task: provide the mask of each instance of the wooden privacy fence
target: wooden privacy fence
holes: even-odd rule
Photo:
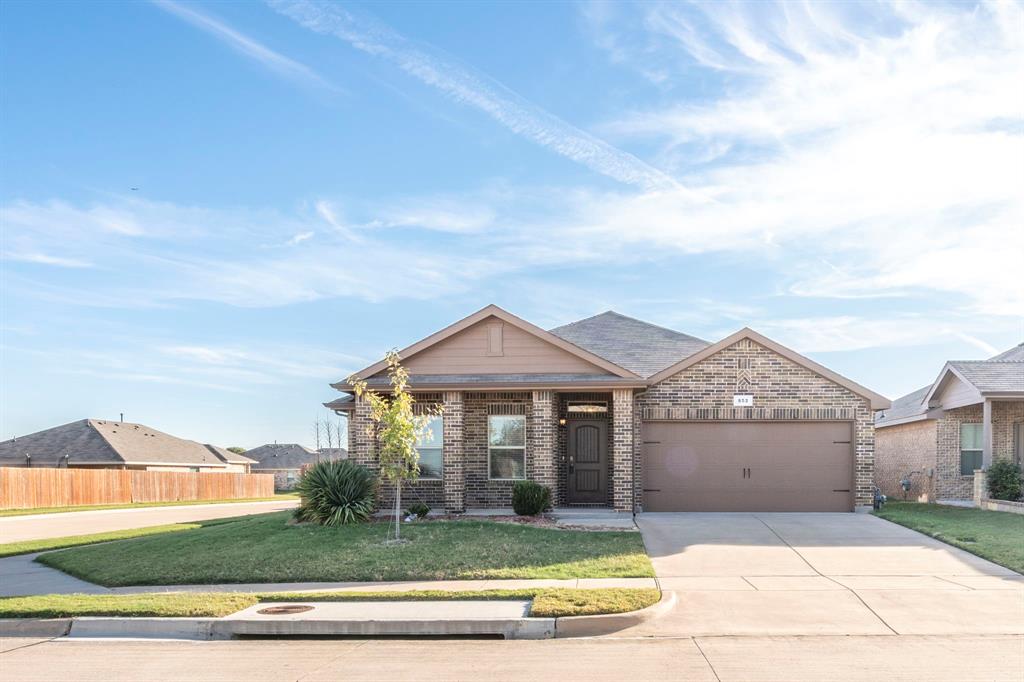
[[[90,505],[257,498],[274,496],[274,480],[271,474],[213,473],[96,469],[9,468],[3,466],[0,470],[0,509],[12,509]]]

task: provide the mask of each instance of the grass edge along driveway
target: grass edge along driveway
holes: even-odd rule
[[[514,590],[448,591],[310,593],[165,593],[122,595],[50,595],[0,598],[0,618],[60,618],[82,616],[139,617],[222,617],[261,602],[382,601],[502,600],[531,600],[530,617],[556,617],[621,613],[637,610],[653,605],[660,599],[660,591],[656,589],[615,588],[603,589],[538,588]]]
[[[398,546],[385,546],[386,521],[334,527],[289,524],[290,512],[279,512],[214,524],[202,523],[200,528],[137,538],[130,541],[74,548],[39,556],[37,561],[88,581],[107,586],[243,583],[545,578],[652,577],[654,573],[639,532],[558,530],[482,520],[428,521],[403,525],[403,535],[411,541]]]
[[[61,513],[147,508],[177,506],[184,506],[234,504],[298,500],[298,494],[284,493],[268,497],[230,499],[212,500],[188,500],[136,503],[55,507],[45,507],[26,509],[10,509],[0,510],[0,518],[9,517]]]
[[[892,501],[886,503],[881,510],[871,512],[876,516],[914,530],[1020,573],[1024,573],[1024,515],[970,508],[924,503]]]

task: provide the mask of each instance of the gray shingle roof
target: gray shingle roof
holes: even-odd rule
[[[989,359],[989,361],[1003,361],[1024,362],[1024,343],[1021,343]]]
[[[252,471],[282,469],[297,469],[306,464],[314,464],[317,460],[317,452],[298,444],[267,444],[246,451],[246,455],[257,462],[251,466]]]
[[[636,374],[647,378],[697,352],[711,344],[698,338],[622,315],[613,311],[609,311],[549,330],[553,334]]]
[[[982,393],[1017,392],[1024,392],[1024,361],[957,361],[948,363]]]
[[[27,455],[31,455],[33,465],[56,466],[67,455],[68,463],[111,464],[165,464],[222,467],[224,463],[212,450],[197,442],[178,438],[140,424],[90,419],[84,419],[0,443],[0,462],[24,464]]]
[[[876,414],[875,424],[881,426],[899,420],[924,414],[928,411],[923,401],[931,388],[931,384],[893,401],[891,407]]]
[[[203,444],[224,462],[234,464],[251,464],[256,461],[249,458],[244,455],[235,453],[225,448],[209,444]]]

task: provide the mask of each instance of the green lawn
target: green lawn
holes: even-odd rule
[[[613,577],[652,577],[653,571],[639,533],[567,531],[485,521],[435,521],[403,525],[403,536],[411,541],[402,545],[384,545],[388,523],[379,522],[335,527],[288,525],[289,512],[281,512],[124,542],[76,548],[42,555],[36,560],[86,580],[108,586],[274,582]]]
[[[28,509],[16,509],[0,510],[0,517],[32,515],[69,512],[145,508],[149,507],[180,506],[211,504],[222,504],[293,500],[299,499],[297,494],[278,494],[271,497],[238,499],[177,501],[123,504],[54,507],[48,507]]]
[[[1024,515],[969,508],[907,502],[887,502],[875,515],[898,524],[908,527],[1018,572],[1024,573]]]
[[[169,593],[126,595],[52,595],[0,598],[0,618],[52,618],[84,616],[157,617],[219,617],[234,613],[262,601],[295,602],[342,601],[509,600],[532,599],[530,615],[536,617],[555,617],[629,612],[652,605],[661,598],[657,589],[527,589],[521,590],[311,593],[271,594],[225,593]]]

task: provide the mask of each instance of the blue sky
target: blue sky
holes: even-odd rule
[[[195,440],[250,447],[274,440],[313,444],[312,424],[335,393],[327,384],[491,302],[546,327],[612,309],[714,341],[747,325],[892,398],[931,382],[944,360],[985,358],[1024,340],[1024,89],[1024,27],[1021,3],[900,4],[350,3],[274,0],[264,3],[4,3],[0,22],[2,361],[0,437],[6,438],[84,417],[125,418]]]

